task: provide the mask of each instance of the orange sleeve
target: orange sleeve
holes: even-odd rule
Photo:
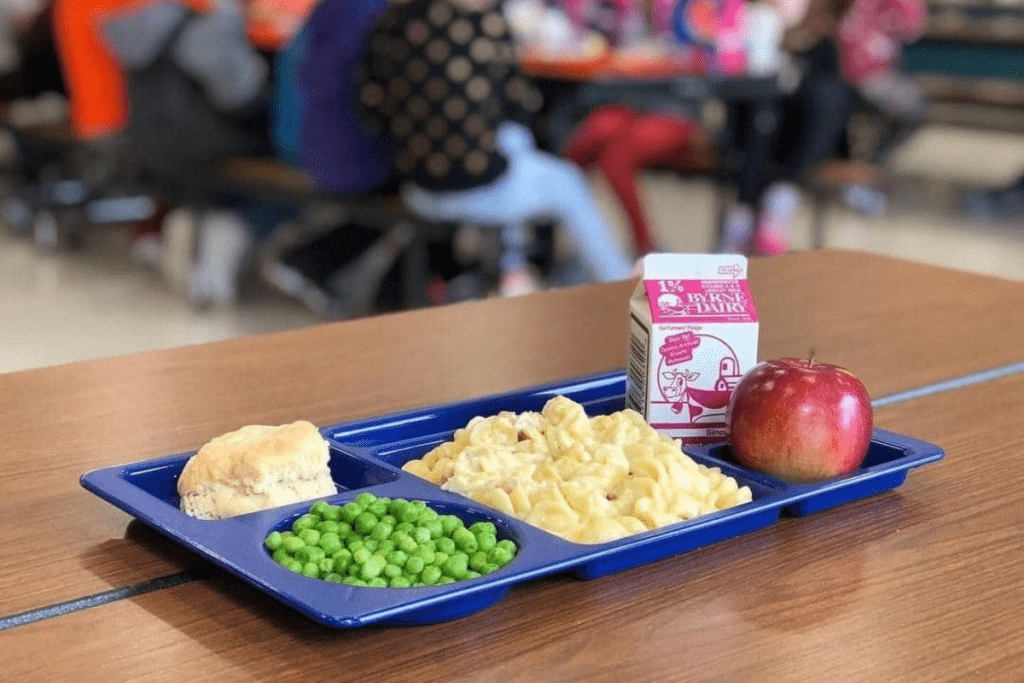
[[[93,139],[122,131],[128,120],[129,113],[124,72],[102,39],[100,27],[105,17],[113,13],[147,5],[155,0],[55,0],[53,13],[54,36],[68,94],[70,122],[76,134],[85,139]],[[210,0],[181,0],[194,11],[207,11]]]

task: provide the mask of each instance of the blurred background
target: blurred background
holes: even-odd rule
[[[825,246],[865,250],[1015,279],[1024,278],[1024,3],[983,0],[402,0],[0,0],[0,372],[237,337],[401,310],[628,277],[637,258],[650,251],[741,252],[757,258]]]

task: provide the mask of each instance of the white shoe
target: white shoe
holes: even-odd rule
[[[193,268],[189,291],[191,301],[197,306],[210,305],[221,307],[231,307],[236,303],[238,278],[253,240],[249,227],[237,214],[226,211],[209,212],[201,221],[196,263]]]

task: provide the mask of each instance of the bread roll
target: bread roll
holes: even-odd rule
[[[227,518],[255,511],[334,494],[337,490],[330,476],[328,445],[314,425],[305,420],[282,426],[247,426],[215,438],[202,447],[185,465],[178,482],[181,509],[192,517],[208,520]]]

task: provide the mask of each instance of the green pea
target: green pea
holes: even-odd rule
[[[415,529],[411,537],[418,543],[425,543],[428,541],[432,540],[431,533],[429,529],[423,526],[420,526]]]
[[[367,586],[375,588],[379,587],[381,588],[389,586],[388,580],[382,577],[376,577],[367,582]]]
[[[372,556],[363,564],[360,575],[362,579],[368,581],[379,576],[383,571],[386,565],[386,561],[382,558],[378,556]]]
[[[392,552],[396,548],[394,541],[389,539],[385,539],[379,543],[378,547],[376,552],[386,554]]]
[[[342,519],[342,507],[337,505],[328,505],[321,514],[324,520],[339,523]]]
[[[427,565],[435,564],[436,559],[436,553],[425,546],[419,546],[414,553],[414,557],[419,557]]]
[[[413,556],[408,558],[408,559],[404,566],[405,573],[408,575],[417,576],[422,572],[425,566],[423,559],[415,556]]]
[[[402,532],[407,535],[411,533],[415,528],[414,524],[410,522],[401,521],[396,525],[395,530],[397,532]]]
[[[358,563],[354,562],[346,569],[347,574],[352,577],[359,578],[361,573],[362,565]]]
[[[376,496],[371,493],[367,492],[363,492],[356,497],[355,502],[359,504],[365,508],[372,504],[377,500]]]
[[[417,547],[416,541],[409,537],[405,537],[398,542],[396,544],[397,549],[401,550],[407,553],[411,553],[415,551]]]
[[[484,575],[492,573],[501,568],[496,564],[490,563],[486,563],[481,567],[477,569],[480,573]]]
[[[296,559],[306,563],[313,562],[318,562],[326,556],[326,554],[323,549],[317,546],[305,546],[299,549],[294,555]]]
[[[389,578],[394,578],[403,574],[403,567],[398,565],[389,563],[384,566],[383,574]]]
[[[497,538],[493,535],[483,533],[475,534],[479,550],[487,552],[495,548],[497,543]]]
[[[281,532],[282,538],[287,538],[295,535],[294,534],[290,529],[285,531]]]
[[[350,537],[346,541],[346,546],[348,550],[354,554],[356,552],[361,549],[365,547],[364,541],[360,538],[356,537]]]
[[[407,523],[411,524],[417,522],[420,512],[411,505],[404,509],[401,513],[395,516],[403,523]]]
[[[320,538],[320,532],[313,528],[307,528],[300,531],[298,535],[307,545],[317,545]]]
[[[467,580],[475,578],[479,578],[481,575],[480,573],[472,570],[468,570],[463,577],[464,580]]]
[[[409,508],[416,511],[417,515],[428,507],[424,501],[418,500],[416,501],[410,501]]]
[[[475,552],[478,548],[478,544],[475,536],[467,529],[458,529],[453,535],[453,540],[458,548],[467,554]]]
[[[293,536],[282,539],[282,547],[291,554],[293,554],[299,549],[305,546],[305,542],[299,536]]]
[[[399,516],[407,508],[409,504],[408,500],[401,498],[394,498],[389,505],[389,514],[396,516]]]
[[[349,577],[343,582],[349,585],[357,586],[362,587],[366,587],[367,583],[359,579],[353,577]]]
[[[341,574],[331,572],[322,578],[326,581],[338,584],[343,584],[344,580]]]
[[[335,570],[340,572],[345,570],[353,562],[352,554],[349,550],[342,548],[330,556],[335,561]]]
[[[393,528],[397,525],[398,521],[393,515],[389,514],[385,514],[380,517],[380,523],[389,525]]]
[[[344,538],[353,532],[353,529],[350,523],[343,521],[338,521],[338,527],[337,532],[340,537]]]
[[[500,568],[508,564],[513,558],[513,556],[506,548],[499,546],[490,551],[489,556],[489,561]]]
[[[496,527],[492,522],[484,521],[473,523],[469,528],[469,530],[476,535],[483,532],[493,536],[497,536],[497,531]]]
[[[367,511],[373,513],[376,517],[380,518],[386,516],[388,512],[388,509],[386,504],[380,501],[377,501],[367,507]]]
[[[408,554],[400,550],[396,550],[387,554],[385,557],[388,563],[403,567],[408,559]]]
[[[464,524],[460,518],[454,515],[445,515],[440,518],[442,523],[443,533],[446,536],[451,536],[456,529],[462,528]]]
[[[444,537],[436,541],[436,547],[437,551],[450,555],[456,551],[456,546],[454,541],[450,538]]]
[[[354,503],[348,503],[342,507],[341,517],[343,521],[350,524],[354,523],[355,519],[364,511],[364,506]]]
[[[321,521],[319,517],[311,514],[305,514],[296,519],[293,523],[292,530],[295,534],[299,534],[303,529],[312,528]]]
[[[434,563],[435,565],[442,566],[449,556],[448,554],[440,551],[435,552],[435,558]]]
[[[329,507],[329,502],[321,500],[314,503],[311,507],[309,511],[310,514],[314,514],[323,518],[324,511]]]
[[[267,549],[273,552],[281,548],[283,542],[283,538],[280,532],[274,531],[269,534],[265,539],[264,544]]]
[[[354,525],[356,532],[363,534],[368,534],[378,523],[378,517],[371,512],[362,512],[356,519]]]
[[[469,567],[476,571],[480,571],[483,566],[488,563],[489,558],[487,552],[482,551],[478,551],[471,556],[469,562]]]
[[[322,534],[327,533],[337,533],[339,526],[338,522],[325,520],[316,524],[314,528]]]
[[[390,586],[394,588],[406,588],[411,586],[412,584],[411,580],[405,576],[398,576],[390,579]]]
[[[435,585],[440,579],[442,575],[442,569],[436,566],[428,566],[423,569],[421,577],[422,582],[427,585]]]
[[[442,567],[443,573],[456,579],[463,578],[467,571],[469,557],[464,553],[460,552],[452,555],[445,562]]]
[[[312,578],[319,578],[320,576],[319,565],[315,562],[307,562],[303,564],[301,572],[303,575]]]
[[[505,549],[513,556],[515,555],[517,550],[516,546],[514,542],[508,539],[505,539],[498,542],[496,546]]]
[[[444,535],[443,528],[443,524],[440,519],[435,519],[429,521],[423,525],[429,531],[431,538],[435,540],[440,538]]]
[[[324,558],[319,561],[318,565],[321,575],[325,576],[330,573],[333,573],[335,569],[335,561],[331,558]]]
[[[372,553],[364,547],[352,552],[353,558],[353,562],[358,565],[363,565],[372,557]]]
[[[336,533],[329,532],[321,536],[319,545],[328,556],[333,554],[342,548],[342,542]]]
[[[372,529],[369,535],[373,539],[379,541],[387,540],[391,535],[393,531],[393,526],[385,524],[384,522],[378,522]]]
[[[293,558],[289,558],[282,564],[288,569],[296,573],[302,573],[304,567],[303,563]]]
[[[424,525],[428,522],[439,518],[439,514],[432,509],[426,508],[421,511],[419,515],[417,520],[420,525]]]
[[[283,564],[286,559],[291,559],[291,557],[284,548],[279,548],[273,552],[272,556],[274,560],[280,564]]]
[[[447,576],[442,575],[441,579],[437,582],[439,586],[440,585],[455,583],[456,581],[454,578]]]

